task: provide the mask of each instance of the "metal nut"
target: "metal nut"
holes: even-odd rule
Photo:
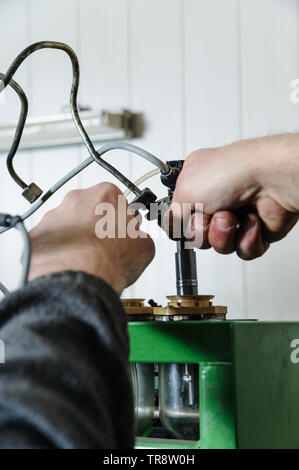
[[[22,196],[26,199],[32,204],[34,202],[39,198],[42,193],[42,190],[34,183],[32,183],[23,191]]]

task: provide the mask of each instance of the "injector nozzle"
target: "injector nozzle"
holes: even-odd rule
[[[169,169],[168,173],[165,173],[161,172],[161,183],[168,187],[171,193],[174,191],[176,185],[177,179],[183,166],[184,161],[182,160],[176,160],[172,161],[167,161],[167,162]]]

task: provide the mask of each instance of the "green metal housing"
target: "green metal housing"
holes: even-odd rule
[[[137,439],[136,446],[158,448],[192,448],[211,449],[254,448],[299,448],[299,322],[216,321],[152,321],[129,322],[128,326],[130,339],[130,362],[165,363],[190,363],[199,365],[200,389],[200,441],[196,442],[143,438]]]

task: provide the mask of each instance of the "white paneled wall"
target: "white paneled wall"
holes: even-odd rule
[[[217,0],[210,2],[203,0],[189,0],[184,3],[183,15],[184,41],[184,62],[183,66],[185,97],[185,126],[186,154],[197,148],[221,145],[239,139],[238,49],[237,6],[236,0]],[[245,317],[247,310],[247,304],[243,272],[242,262],[236,255],[222,256],[211,250],[198,253],[199,281],[202,292],[215,293],[217,302],[227,304],[231,313],[237,317]]]
[[[185,158],[190,151],[200,147],[221,145],[237,139],[281,132],[298,131],[298,105],[290,103],[290,82],[299,77],[298,56],[299,26],[298,22],[299,0],[51,0],[2,0],[0,4],[0,36],[2,47],[0,51],[0,68],[3,72],[18,52],[31,42],[48,39],[66,42],[76,50],[81,64],[81,83],[78,102],[99,109],[125,107],[145,113],[147,131],[136,143],[165,159]],[[270,319],[299,319],[297,295],[299,229],[295,228],[287,239],[272,247],[263,258],[249,263],[242,262],[234,255],[222,256],[210,250],[197,253],[200,292],[216,294],[216,302],[229,305],[230,317]],[[24,64],[16,77],[28,93],[31,115],[57,113],[67,103],[71,77],[71,68],[67,57],[57,51],[43,51],[37,53]],[[45,189],[86,156],[85,148],[79,147],[18,153],[15,166],[27,180],[34,181]],[[156,241],[156,258],[137,283],[129,289],[127,295],[163,300],[164,296],[175,292],[173,243],[160,236]],[[20,247],[16,234],[10,233],[0,240],[0,279],[10,287],[16,286]],[[17,187],[9,180],[3,154],[0,158],[0,210],[16,213],[22,212],[26,206]],[[104,180],[113,181],[112,177],[99,168],[92,166],[47,203],[28,225],[36,223],[47,209],[58,204],[68,188],[85,187]],[[112,162],[133,180],[151,167],[136,157],[117,151],[109,156]],[[0,122],[17,121],[18,104],[15,96],[7,91],[5,103],[0,105]],[[152,189],[162,196],[163,191],[157,178],[151,182]]]
[[[260,136],[267,134],[298,131],[298,106],[291,103],[289,94],[291,77],[298,77],[298,48],[297,33],[298,23],[297,10],[299,3],[292,0],[281,1],[277,0],[253,0],[241,2],[240,14],[241,72],[242,107],[241,118],[242,137],[249,137]],[[251,315],[274,319],[278,319],[282,316],[286,319],[299,319],[298,297],[297,264],[297,258],[299,235],[299,226],[297,226],[286,239],[275,245],[271,246],[269,252],[262,258],[246,264],[247,275],[248,309]]]

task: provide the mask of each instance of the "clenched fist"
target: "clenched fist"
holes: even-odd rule
[[[29,276],[31,280],[42,275],[64,270],[84,271],[102,278],[106,281],[120,294],[124,288],[133,283],[137,279],[154,257],[154,245],[152,239],[146,234],[139,230],[139,223],[138,216],[128,213],[128,205],[125,198],[117,187],[108,183],[101,183],[88,189],[72,191],[68,193],[59,207],[48,212],[37,226],[30,233],[32,244],[32,262]],[[126,229],[131,224],[131,233]]]
[[[220,253],[227,254],[236,251],[241,258],[248,260],[261,256],[268,248],[270,244],[283,238],[297,222],[299,211],[299,135],[283,135],[237,142],[223,147],[197,150],[188,157],[179,176],[173,198],[173,218],[181,218],[180,207],[185,203],[203,203],[203,217],[194,212],[186,223],[186,235],[191,237],[193,232],[201,232],[203,242],[201,248],[213,247]]]

